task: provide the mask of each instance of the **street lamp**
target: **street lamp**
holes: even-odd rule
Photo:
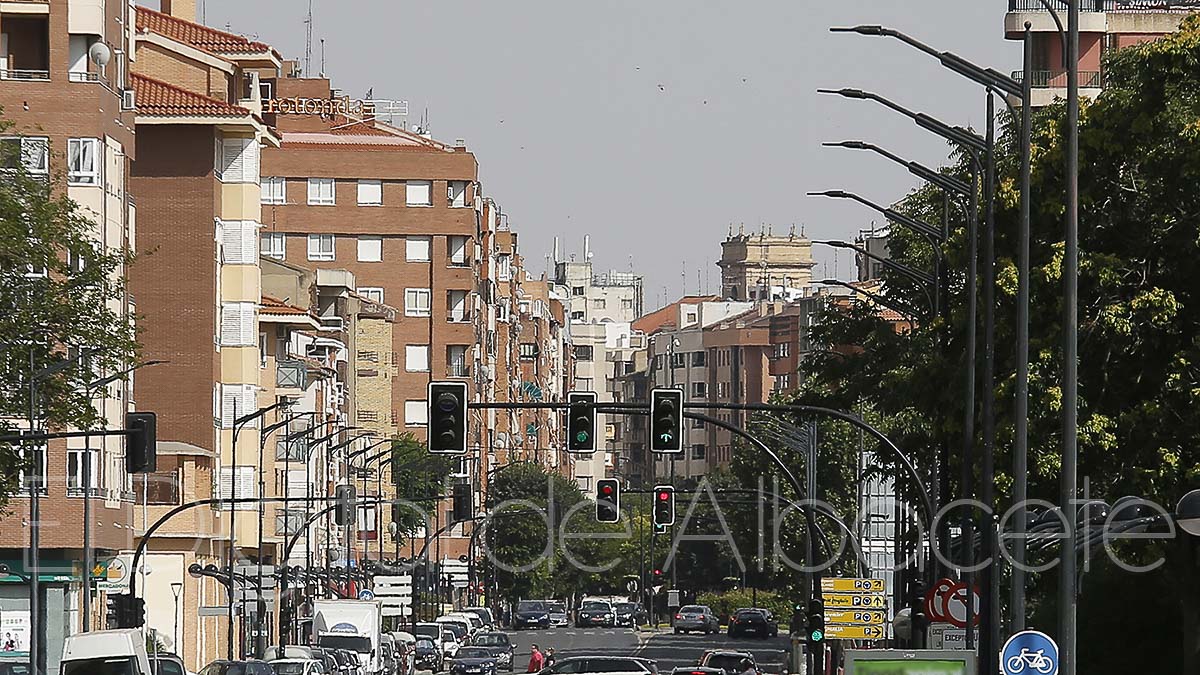
[[[869,252],[864,248],[848,242],[837,240],[814,240],[810,243],[832,247],[853,250],[871,259],[912,279],[920,284],[933,285],[937,282],[933,276],[923,271],[915,269]]]
[[[913,175],[935,185],[944,191],[956,193],[961,196],[968,196],[972,187],[965,182],[953,176],[939,172],[917,162],[906,160],[877,145],[859,140],[848,140],[837,142],[826,142],[821,144],[826,147],[839,147],[858,150],[868,150],[874,152],[903,166]]]
[[[172,647],[175,652],[181,656],[183,656],[182,652],[179,648],[179,636],[180,606],[180,598],[183,587],[183,582],[173,582],[170,584],[174,598],[174,609],[175,613],[174,618],[173,642]]]
[[[1200,537],[1200,488],[1185,494],[1178,503],[1176,510],[1176,522],[1184,531],[1193,536]]]
[[[915,324],[916,313],[910,308],[890,300],[885,296],[872,292],[848,282],[836,279],[824,279],[814,283],[822,285],[827,285],[840,286],[867,297],[874,302],[880,305],[888,308],[905,315]]]

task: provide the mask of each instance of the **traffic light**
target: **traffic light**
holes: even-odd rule
[[[338,485],[335,489],[335,523],[339,526],[344,526],[355,520],[356,498],[356,488],[352,485]]]
[[[120,594],[114,600],[114,613],[118,628],[141,628],[145,622],[145,604],[143,599],[127,594]]]
[[[431,453],[440,454],[465,454],[467,450],[467,384],[463,382],[430,382],[428,388],[428,446]]]
[[[569,392],[568,397],[567,426],[568,438],[568,448],[571,452],[590,453],[596,451],[596,412],[594,406],[597,400],[595,392]]]
[[[807,641],[809,645],[819,645],[823,643],[825,639],[825,624],[824,605],[821,600],[814,599],[809,601],[807,621],[806,627],[807,631]]]
[[[467,483],[454,483],[452,489],[452,518],[454,522],[461,522],[473,519],[473,495],[471,490],[471,486]]]
[[[651,450],[657,453],[677,454],[683,452],[682,430],[683,392],[678,389],[657,388],[651,391]]]
[[[662,485],[654,487],[653,514],[653,523],[657,526],[667,526],[675,524],[675,487],[667,485]]]
[[[156,414],[152,412],[132,412],[125,415],[126,442],[125,467],[127,473],[148,473],[156,471]],[[92,467],[93,475],[97,475],[100,467]]]
[[[601,522],[618,522],[620,507],[620,482],[616,479],[601,479],[597,481],[596,499],[596,521]]]

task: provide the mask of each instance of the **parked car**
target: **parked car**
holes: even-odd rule
[[[636,627],[645,621],[646,614],[644,608],[637,603],[629,602],[623,602],[614,604],[615,622],[615,626],[623,626]]]
[[[475,636],[471,645],[488,649],[497,662],[497,666],[510,672],[514,672],[514,645],[507,634],[500,632],[485,632]]]
[[[773,637],[778,634],[778,626],[769,619],[769,614],[759,608],[738,609],[729,620],[727,632],[730,637],[747,636],[751,635],[763,638]]]
[[[254,660],[217,660],[208,664],[200,671],[198,675],[275,675],[271,665],[264,661]]]
[[[688,605],[679,609],[675,615],[674,634],[687,633],[696,631],[707,634],[720,632],[719,620],[709,607],[701,605]]]
[[[154,675],[188,675],[188,672],[181,658],[176,654],[165,652],[156,652],[158,653],[148,654],[151,668]]]
[[[448,670],[453,675],[494,675],[497,669],[497,660],[488,648],[475,646],[463,646],[451,662]]]
[[[576,614],[575,623],[577,627],[590,627],[594,626],[613,627],[615,623],[615,615],[611,604],[605,600],[590,599],[582,602]]]
[[[414,644],[413,650],[414,660],[413,658],[415,670],[426,670],[434,672],[439,672],[443,670],[443,666],[444,660],[442,651],[439,646],[427,637],[422,636],[418,638]]]
[[[561,627],[570,625],[565,603],[558,601],[549,601],[546,603],[548,608],[550,625],[554,627]]]
[[[314,659],[281,659],[268,662],[275,675],[325,675],[326,671],[322,662]]]
[[[98,673],[115,672],[133,675],[148,675],[152,672],[145,648],[145,638],[138,629],[118,629],[116,630],[84,632],[68,636],[64,642],[60,667],[61,675],[94,675]]]
[[[544,601],[520,601],[513,615],[512,627],[517,630],[525,628],[550,628],[549,608]]]
[[[608,656],[581,656],[564,658],[556,660],[554,664],[539,671],[539,675],[552,675],[582,673],[630,673],[644,675],[658,675],[657,665],[653,660],[636,657]]]
[[[751,668],[755,674],[760,672],[752,654],[747,651],[717,650],[706,650],[701,657],[698,665],[707,668],[723,670],[726,675],[741,675]]]

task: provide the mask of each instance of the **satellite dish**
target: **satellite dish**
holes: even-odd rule
[[[112,53],[109,47],[104,42],[95,42],[89,49],[88,54],[91,61],[101,68],[105,67],[111,59]]]

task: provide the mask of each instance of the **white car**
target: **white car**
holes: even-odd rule
[[[274,671],[275,675],[325,675],[326,673],[322,662],[314,659],[279,659],[268,662],[270,666]]]

